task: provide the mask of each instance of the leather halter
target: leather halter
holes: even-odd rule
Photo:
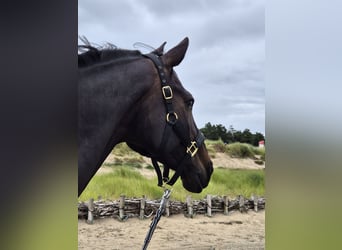
[[[205,139],[203,134],[197,129],[197,134],[193,141],[190,139],[190,135],[185,126],[178,122],[178,115],[174,110],[173,103],[173,99],[172,82],[167,81],[165,68],[163,63],[161,59],[157,53],[152,53],[142,55],[152,60],[157,69],[161,83],[161,89],[163,97],[166,110],[166,123],[162,139],[159,148],[159,152],[162,153],[172,131],[173,130],[179,138],[181,142],[186,148],[185,153],[182,159],[179,163],[177,168],[174,174],[170,180],[169,177],[169,167],[165,166],[163,172],[163,178],[160,169],[158,162],[156,158],[152,156],[152,163],[154,167],[158,177],[158,186],[163,186],[163,181],[167,184],[171,186],[176,182],[183,172],[186,164],[191,158],[195,156],[198,150],[202,145]]]

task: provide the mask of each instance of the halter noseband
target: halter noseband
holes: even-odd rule
[[[174,131],[179,138],[182,144],[186,147],[185,154],[183,158],[180,162],[174,174],[170,180],[169,177],[169,167],[165,166],[163,172],[163,178],[160,169],[158,162],[156,158],[152,156],[152,163],[154,167],[158,177],[158,186],[163,186],[163,181],[167,184],[171,186],[174,184],[181,175],[188,160],[195,156],[198,150],[202,145],[205,139],[203,134],[197,129],[197,134],[193,141],[192,139],[191,141],[189,133],[185,132],[185,128],[178,120],[178,115],[174,110],[172,101],[173,99],[173,92],[171,86],[171,82],[168,83],[166,76],[166,73],[164,65],[161,59],[158,54],[154,53],[142,55],[152,60],[157,69],[159,77],[161,81],[161,89],[163,97],[166,110],[166,123],[162,139],[160,145],[160,152],[163,153],[164,148],[169,138],[172,131]]]

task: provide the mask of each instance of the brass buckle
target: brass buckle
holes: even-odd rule
[[[192,141],[190,146],[188,147],[187,148],[186,153],[190,154],[192,158],[193,157],[194,157],[198,150],[198,149],[197,145],[195,141]]]
[[[163,96],[165,100],[168,100],[173,98],[173,93],[171,87],[167,85],[168,86],[163,86],[162,89]],[[167,91],[169,92],[166,92]]]

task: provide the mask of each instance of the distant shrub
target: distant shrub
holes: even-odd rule
[[[137,162],[128,164],[126,165],[133,168],[141,169],[144,167],[139,163],[135,163]]]
[[[242,158],[254,158],[254,154],[252,150],[250,145],[242,143],[232,143],[227,146],[227,152],[231,157]]]
[[[145,166],[146,169],[153,170],[154,168],[152,165],[148,164],[149,165]]]
[[[206,142],[208,152],[211,154],[215,154],[219,152],[220,153],[225,153],[227,149],[226,150],[226,145],[221,139],[216,141],[209,140],[211,141]]]
[[[254,160],[255,163],[259,165],[261,165],[265,162],[262,160]]]
[[[124,157],[123,159],[123,163],[129,164],[136,163],[144,163],[144,160],[142,156],[138,156],[136,157]]]
[[[115,157],[114,160],[114,165],[122,165],[123,164],[123,160],[121,158]]]
[[[260,160],[266,161],[265,158],[266,151],[265,153],[265,147],[260,155]]]
[[[217,158],[216,157],[216,154],[214,153],[209,153],[209,157],[213,159]]]
[[[210,156],[211,157],[215,158],[216,153],[215,149],[214,149],[212,144],[208,144],[210,145],[207,145],[207,149],[208,153]]]
[[[265,150],[262,155],[260,157],[261,160],[265,161]]]
[[[116,145],[112,152],[112,154],[114,154],[118,156],[124,156],[130,154],[132,150],[128,147],[126,143],[120,143]]]
[[[217,142],[217,143],[214,144],[214,148],[216,151],[217,152],[225,153],[227,150],[226,143],[224,143],[220,138]]]
[[[222,143],[218,143],[213,145],[214,146],[214,150],[217,152],[224,153],[226,152],[226,146]]]
[[[259,155],[261,156],[265,154],[265,148],[255,147],[256,146],[251,146],[251,149],[255,155]]]
[[[103,166],[110,167],[116,166],[116,163],[109,163],[105,162],[107,163],[103,163]]]

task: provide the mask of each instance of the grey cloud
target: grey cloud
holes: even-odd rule
[[[264,19],[265,15],[264,6],[260,5],[251,6],[245,10],[232,10],[222,11],[226,14],[217,16],[212,16],[201,28],[202,32],[199,32],[197,38],[202,46],[215,46],[218,44],[230,44],[234,42],[241,42],[241,40],[248,40],[259,39],[264,37],[265,29],[265,24]]]
[[[190,15],[195,15],[199,18],[205,18],[205,15],[211,12],[215,12],[219,9],[225,9],[229,8],[230,9],[235,8],[239,6],[244,5],[244,3],[238,0],[215,0],[215,3],[211,0],[179,0],[167,1],[145,0],[143,5],[145,6],[148,11],[161,18],[169,18],[180,17],[184,19]]]
[[[92,42],[99,43],[108,41],[122,48],[133,49],[133,42],[143,42],[157,48],[162,42],[167,41],[166,50],[170,49],[186,36],[190,37],[190,45],[184,60],[176,69],[182,83],[195,97],[194,117],[199,127],[203,126],[206,122],[219,123],[229,126],[231,124],[237,129],[249,128],[253,131],[264,132],[265,101],[264,74],[263,70],[265,57],[264,52],[264,0],[250,0],[185,0],[164,1],[156,0],[117,0],[113,1],[99,0],[95,1],[85,0],[79,0],[79,35],[85,35]]]

